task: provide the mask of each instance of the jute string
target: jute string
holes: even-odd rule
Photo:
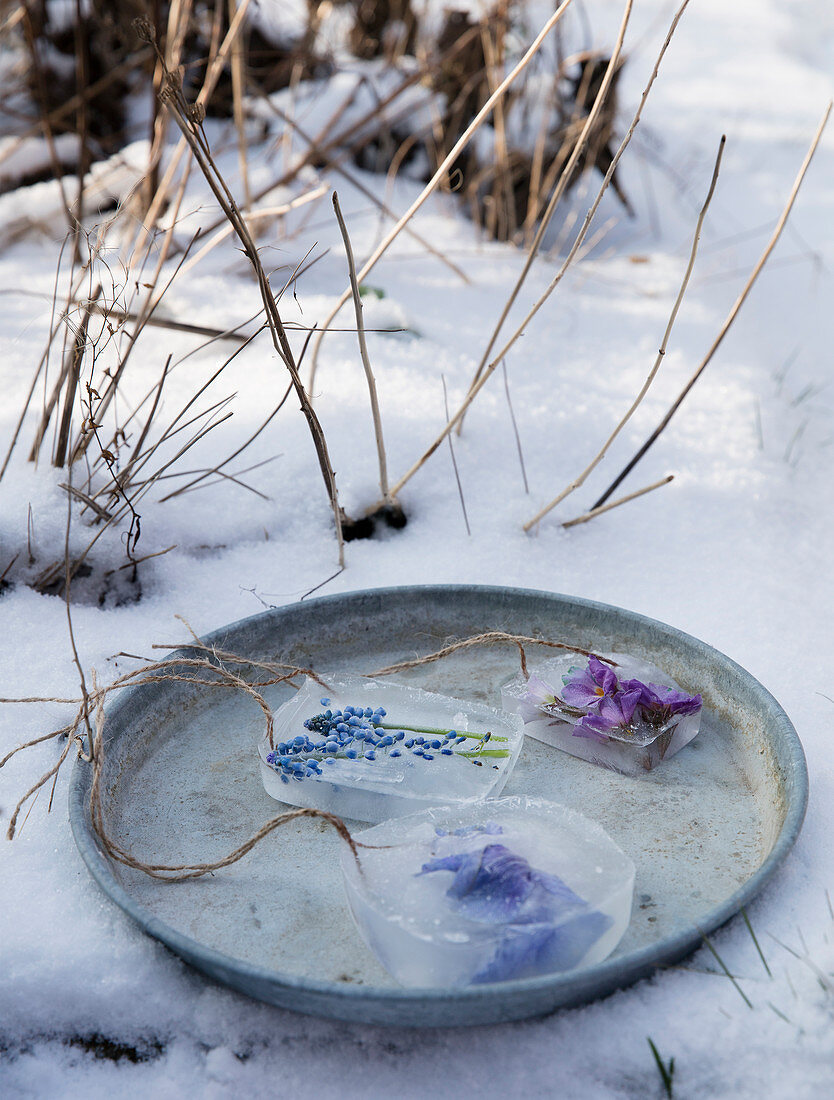
[[[249,839],[215,862],[163,864],[144,862],[121,846],[107,831],[102,804],[102,781],[105,759],[105,700],[114,690],[168,681],[239,690],[251,697],[262,710],[269,744],[274,747],[274,721],[270,707],[258,689],[292,681],[299,676],[309,676],[327,692],[327,683],[312,669],[243,657],[207,646],[198,640],[184,648],[203,652],[209,656],[172,658],[151,663],[118,677],[110,685],[100,686],[94,670],[91,677],[92,689],[83,699],[48,697],[0,698],[0,703],[76,703],[79,708],[72,722],[58,729],[17,746],[0,761],[0,769],[18,752],[64,735],[68,739],[57,762],[21,797],[12,814],[6,836],[13,840],[21,810],[51,779],[53,795],[59,772],[74,745],[78,748],[78,756],[92,767],[89,801],[90,820],[105,852],[113,860],[161,881],[180,882],[199,878],[236,863],[276,829],[293,820],[312,816],[328,822],[348,845],[359,863],[358,848],[370,847],[354,839],[342,819],[328,812],[309,808],[299,808],[281,813],[263,824]],[[432,653],[388,666],[365,675],[372,677],[385,676],[437,661],[461,650],[479,645],[512,644],[518,647],[523,676],[529,676],[524,646],[534,645],[569,651],[617,664],[590,651],[565,643],[493,630],[453,642]],[[266,678],[249,681],[226,664],[245,666],[267,674]],[[92,742],[85,745],[84,722],[92,716]]]

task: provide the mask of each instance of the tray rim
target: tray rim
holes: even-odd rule
[[[707,912],[704,919],[644,947],[578,971],[452,990],[391,988],[333,982],[262,967],[215,950],[173,928],[136,901],[117,880],[113,866],[101,850],[90,819],[88,801],[92,772],[80,758],[75,761],[69,787],[69,815],[73,838],[86,867],[103,892],[147,933],[206,975],[251,997],[308,1014],[382,1025],[423,1027],[508,1022],[583,1004],[631,985],[666,965],[676,963],[702,945],[704,937],[722,926],[757,896],[782,865],[799,836],[807,808],[809,788],[807,766],[800,739],[787,714],[770,692],[744,668],[712,646],[670,625],[615,605],[548,591],[495,585],[425,584],[354,590],[275,608],[224,625],[202,638],[209,645],[260,621],[276,620],[310,607],[312,615],[319,609],[362,600],[460,594],[506,599],[517,598],[614,616],[707,656],[753,691],[769,716],[768,739],[776,756],[783,783],[785,818],[771,848],[761,865],[725,900]],[[128,688],[108,711],[112,722],[140,688]],[[188,652],[180,649],[170,656],[184,656]]]

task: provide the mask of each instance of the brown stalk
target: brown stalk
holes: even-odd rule
[[[380,258],[387,250],[405,226],[445,178],[448,170],[492,111],[496,104],[529,64],[571,3],[571,0],[562,0],[561,4],[545,23],[541,30],[517,64],[491,95],[439,166],[421,193],[377,247],[358,273],[359,283],[363,282]],[[322,324],[312,350],[310,378],[310,386],[312,387],[315,374],[317,355],[324,335],[351,294],[349,287],[341,296],[336,306]]]
[[[359,137],[372,121],[380,117],[394,101],[415,84],[426,79],[438,65],[455,57],[478,31],[478,27],[473,27],[470,32],[463,36],[431,66],[420,67],[410,74],[394,89],[345,130],[328,137],[351,104],[353,96],[346,97],[316,137],[311,146],[291,168],[252,195],[253,203],[261,200],[270,192],[291,183],[305,167],[326,162],[329,169],[334,166],[334,160],[326,161],[339,148],[356,150],[374,139],[374,133],[368,132],[365,137]],[[201,229],[198,239],[216,230],[223,222],[222,218]],[[402,113],[406,115],[411,108],[405,108]]]
[[[98,298],[101,291],[101,284],[98,284],[90,300],[86,303],[80,326],[79,325],[71,351],[70,360],[65,369],[64,374],[67,380],[64,390],[64,407],[57,441],[53,457],[53,465],[60,468],[65,465],[74,402],[80,376],[80,370],[86,347],[88,327],[93,305]]]
[[[67,516],[65,534],[64,559],[65,577],[64,594],[69,638],[74,662],[78,671],[81,691],[83,717],[88,737],[88,743],[91,748],[93,737],[89,719],[90,705],[85,676],[76,645],[72,620],[70,596],[72,578],[69,545],[72,514],[72,498],[69,492],[67,498]],[[72,486],[72,466],[68,470],[68,485]],[[67,750],[72,742],[68,738]],[[55,773],[57,775],[57,767]]]
[[[53,130],[49,121],[48,98],[46,91],[45,78],[40,60],[40,56],[28,7],[23,4],[23,21],[24,35],[32,66],[40,115],[40,123],[47,145],[53,173],[58,185],[70,232],[75,233],[77,226],[73,218],[63,179],[64,175],[54,142]]]
[[[327,184],[322,184],[317,187],[298,196],[289,202],[275,207],[269,207],[262,209],[248,209],[246,213],[247,224],[254,230],[254,223],[266,218],[278,218],[298,208],[316,200],[326,194],[328,189]],[[196,265],[209,253],[234,232],[233,227],[227,223],[208,241],[195,253],[183,267],[181,274],[185,274]]]
[[[260,426],[247,440],[222,462],[216,466],[206,470],[185,485],[161,498],[160,503],[190,491],[202,481],[213,474],[218,474],[224,477],[229,476],[222,473],[222,468],[241,454],[265,429],[283,406],[291,391],[291,384],[285,392],[282,399]]]
[[[83,96],[76,115],[77,123],[79,150],[77,172],[77,185],[75,223],[79,230],[82,224],[83,216],[85,182],[91,159],[88,141],[88,102]],[[75,0],[75,19],[74,23],[76,82],[77,88],[85,88],[89,82],[87,68],[87,29],[82,8],[82,0]],[[81,234],[77,232],[73,241],[73,262],[80,260]]]
[[[47,366],[51,347],[56,335],[66,316],[64,311],[56,321],[56,312],[60,274],[64,253],[68,240],[65,236],[60,249],[56,269],[51,302],[52,306],[50,320],[50,326],[46,346],[33,376],[32,381],[10,441],[0,472],[0,482],[7,469],[15,448],[39,378],[43,370]]]
[[[542,241],[560,201],[566,190],[579,160],[585,150],[598,117],[601,112],[617,70],[621,51],[632,8],[633,0],[626,0],[618,36],[597,95],[567,161],[562,169],[559,180],[552,194],[529,249],[522,271],[504,307],[477,368],[470,389],[475,386],[487,366],[491,352],[503,326],[522,288],[540,248]],[[458,422],[458,432],[462,428],[463,418]],[[685,0],[684,7],[690,0]]]
[[[249,181],[247,154],[247,143],[243,105],[243,100],[245,81],[245,66],[242,33],[235,36],[231,51],[231,74],[234,124],[237,132],[238,152],[243,193],[243,210],[249,210],[252,203]],[[237,0],[228,0],[228,10],[230,23],[234,21],[237,8]]]
[[[341,165],[337,159],[328,163],[328,169],[340,175],[362,194],[376,205],[387,217],[396,222],[398,216],[390,207],[359,180],[356,176]],[[471,281],[464,271],[421,235],[412,226],[407,226],[405,231],[424,248],[442,262],[468,285]],[[299,124],[274,104],[267,96],[265,101],[273,112],[287,124],[310,148],[315,148],[315,139],[309,136]],[[400,149],[407,149],[409,142],[416,139],[409,138]],[[394,160],[401,154],[399,149]],[[261,95],[265,94],[258,88]],[[394,169],[392,161],[392,173]]]
[[[785,206],[778,220],[770,239],[741,292],[733,305],[718,334],[702,361],[651,435],[598,499],[593,507],[601,506],[648,451],[667,426],[717,351],[747,298],[764,266],[780,238],[809,166],[818,146],[832,110],[833,103],[829,102],[797,175]]]
[[[353,252],[347,228],[340,208],[337,192],[332,193],[332,202],[343,240],[348,266],[350,284],[353,298],[360,355],[365,373],[368,389],[378,457],[380,485],[380,491],[384,502],[389,505],[393,502],[389,494],[387,466],[382,426],[375,380],[369,357],[365,335],[363,315],[363,306],[356,274]]]
[[[674,479],[674,475],[670,475],[643,488],[603,505],[596,506],[587,512],[571,520],[562,523],[562,528],[569,528],[589,521],[597,516],[640,497],[669,483]]]
[[[201,128],[202,112],[186,104],[178,85],[168,73],[166,92],[174,118],[190,147],[194,157],[222,210],[234,228],[255,273],[275,349],[285,364],[309,428],[333,512],[339,550],[339,565],[344,564],[344,547],[341,518],[335,479],[323,431],[302,384],[288,338],[256,246],[249,232],[245,220],[215,163]]]
[[[641,116],[644,105],[657,76],[661,62],[688,1],[684,0],[684,4],[678,9],[662,47],[630,127],[608,169],[594,201],[586,214],[584,221],[565,260],[544,294],[540,297],[512,337],[495,357],[470,389],[461,406],[432,444],[392,488],[392,493],[398,494],[404,485],[425,463],[438,448],[449,431],[453,430],[503,358],[523,332],[527,324],[538,311],[559,283],[581,247],[593,218],[623,153],[629,144]]]
[[[642,402],[659,370],[665,356],[669,339],[693,271],[704,221],[715,190],[726,140],[725,136],[721,137],[708,193],[698,216],[688,263],[654,363],[643,385],[627,411],[611,433],[597,454],[580,474],[522,527],[527,532],[548,513],[574,491],[582,486],[587,478],[605,456],[610,446]]]
[[[32,385],[27,395],[4,467],[8,462],[31,400],[38,377],[43,373],[45,390],[52,346],[59,332],[63,334],[64,352],[60,374],[48,397],[44,394],[40,419],[28,458],[30,462],[37,463],[41,446],[53,414],[59,402],[62,390],[72,372],[73,354],[69,349],[68,334],[74,329],[69,319],[71,307],[78,304],[76,300],[82,283],[88,276],[92,277],[91,260],[79,267],[76,274],[74,259],[71,270],[66,304],[59,319],[54,321],[61,261],[59,257],[52,299],[52,317],[46,347],[35,373]],[[92,291],[84,303],[85,327],[89,321],[88,305],[92,295]],[[76,241],[78,235],[71,233],[65,238],[61,251],[61,256],[68,241]],[[100,293],[100,283],[95,294]]]
[[[215,89],[237,35],[241,32],[244,18],[251,0],[242,0],[221,44],[216,49],[214,34],[209,56],[209,62],[203,86],[197,98],[197,106],[204,109]],[[172,183],[188,145],[182,138],[171,155],[168,167],[153,197],[143,224],[133,244],[132,253],[140,252],[144,249],[150,233],[165,205]],[[155,31],[146,21],[139,20],[136,24],[137,32],[156,50]],[[220,0],[218,0],[217,19],[214,26],[214,31],[219,31]],[[157,55],[165,71],[169,69],[166,59]],[[178,59],[174,57],[171,64],[176,63]]]
[[[406,225],[447,175],[449,169],[469,143],[474,133],[478,131],[497,103],[534,58],[542,44],[570,6],[571,0],[564,0],[535,37],[522,58],[492,93],[449,152],[442,160],[435,173],[418,196],[365,262],[358,277],[361,284],[377,262],[393,243]],[[310,369],[310,388],[314,382],[317,358],[322,339],[339,311],[351,295],[348,287],[322,324],[312,350]]]
[[[102,417],[115,397],[120,383],[141,333],[160,304],[188,256],[194,237],[190,242],[174,271],[158,294],[156,294],[156,287],[173,238],[173,224],[166,233],[154,273],[151,277],[145,301],[139,313],[139,319],[136,327],[130,336],[128,345],[115,370],[109,378],[95,411],[96,419]],[[71,462],[83,457],[92,437],[82,432],[78,435],[73,448]],[[178,202],[184,196],[185,178],[178,193]]]

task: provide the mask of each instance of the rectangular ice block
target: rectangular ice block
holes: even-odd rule
[[[500,792],[513,768],[523,741],[523,724],[518,715],[410,687],[358,677],[336,679],[324,675],[328,692],[309,677],[297,694],[277,711],[272,745],[264,737],[258,745],[262,779],[267,793],[285,803],[329,811],[339,816],[367,821],[379,821],[438,804],[469,804]]]
[[[683,748],[698,733],[702,703],[700,695],[689,695],[658,667],[625,654],[611,654],[603,658],[566,655],[553,658],[532,669],[528,679],[520,674],[501,689],[504,708],[523,717],[525,734],[575,756],[628,775],[642,775]]]

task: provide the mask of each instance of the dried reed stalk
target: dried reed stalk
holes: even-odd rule
[[[341,164],[337,157],[327,163],[328,171],[335,172],[347,180],[349,184],[372,202],[390,219],[396,222],[399,216],[365,184]],[[471,281],[467,274],[429,241],[409,225],[403,230],[432,255],[436,257],[466,284],[470,285]],[[286,124],[287,128],[300,137],[310,149],[315,149],[316,139],[310,136],[295,119],[279,108],[266,96],[265,101],[272,112]],[[257,89],[263,97],[262,89]]]
[[[236,36],[232,44],[231,57],[231,74],[234,124],[237,132],[238,153],[243,194],[243,210],[249,210],[252,202],[249,179],[243,98],[245,85],[245,59],[241,32]],[[230,22],[234,21],[237,8],[237,0],[228,0],[228,10]]]
[[[495,90],[441,163],[419,196],[375,249],[358,274],[359,283],[363,282],[378,261],[406,225],[444,179],[449,168],[453,164],[504,94],[527,67],[571,3],[571,0],[562,0],[561,4],[546,22],[519,62]],[[312,349],[309,388],[313,387],[318,353],[322,339],[340,310],[350,297],[349,287],[341,296],[336,306],[321,325]]]
[[[154,194],[144,221],[130,250],[130,254],[142,254],[147,244],[151,232],[167,202],[169,193],[183,156],[188,148],[188,142],[182,138],[171,155],[167,169]],[[210,50],[205,80],[196,101],[196,107],[204,109],[215,89],[237,36],[241,31],[250,0],[242,0],[219,48]],[[145,36],[147,42],[156,49],[157,45],[153,28],[140,20],[137,24],[137,32]],[[170,68],[165,57],[158,58],[164,67],[160,72]]]
[[[337,194],[334,190],[332,197],[333,206],[342,236],[348,264],[350,284],[353,297],[360,354],[366,378],[376,441],[379,468],[380,492],[385,505],[393,504],[389,491],[385,447],[375,379],[370,362],[365,335],[362,303],[356,273],[354,257],[348,232],[340,207]]]
[[[599,515],[638,498],[663,486],[675,479],[671,474],[643,488],[600,506],[596,506],[587,512],[571,520],[562,523],[562,528],[568,528],[585,523]]]
[[[529,249],[522,271],[503,309],[480,361],[470,386],[470,392],[477,383],[490,361],[490,356],[500,333],[528,275],[556,209],[572,178],[580,157],[584,152],[595,124],[603,107],[610,87],[616,73],[633,0],[627,0],[617,39],[600,88],[571,154],[563,168],[557,185],[552,194]],[[664,45],[664,51],[689,1],[684,0],[675,17]],[[458,434],[462,430],[463,422],[462,416],[457,425]],[[508,344],[499,358],[510,348]],[[613,168],[608,179],[613,178]],[[648,88],[641,103],[645,101]]]
[[[648,451],[667,426],[714,356],[742,307],[781,235],[796,199],[807,171],[819,144],[832,110],[832,102],[829,102],[797,175],[785,206],[766,246],[707,353],[655,430],[594,504],[594,509],[603,504]]]
[[[707,195],[698,216],[689,258],[679,290],[675,301],[654,363],[643,385],[627,411],[611,433],[601,448],[585,469],[531,519],[523,525],[523,530],[528,531],[569,495],[582,486],[587,478],[606,455],[608,449],[642,402],[659,370],[665,356],[669,339],[693,271],[704,221],[715,190],[726,140],[722,135]]]
[[[515,333],[488,365],[478,380],[470,389],[460,407],[441,432],[423,454],[392,487],[392,493],[397,495],[410,478],[414,476],[437,449],[449,432],[453,430],[506,354],[523,333],[526,326],[552,293],[575,258],[583,243],[589,227],[623,153],[627,147],[639,122],[644,106],[658,73],[660,65],[683,12],[689,0],[684,0],[684,4],[677,11],[658,56],[652,73],[642,95],[640,103],[630,126],[607,171],[594,201],[586,214],[582,225],[566,258],[545,292],[537,301]]]
[[[349,96],[344,99],[314,140],[311,146],[292,167],[288,168],[283,174],[261,188],[252,195],[252,202],[261,201],[269,192],[292,183],[303,169],[311,164],[324,163],[336,149],[346,149],[353,140],[367,130],[369,123],[383,116],[384,112],[407,90],[428,77],[433,69],[429,66],[420,66],[402,80],[400,84],[378,102],[345,130],[330,136],[334,128],[351,105],[353,96]],[[468,34],[457,42],[437,60],[436,65],[457,55],[469,40]],[[222,218],[202,229],[201,236],[215,231],[223,222]],[[373,135],[369,134],[359,141],[360,147],[372,140]],[[477,28],[473,28],[473,33],[477,33]]]
[[[344,545],[341,516],[335,479],[323,431],[302,384],[295,359],[265,270],[244,218],[213,158],[201,126],[204,111],[199,106],[191,107],[184,99],[179,82],[168,72],[166,87],[166,98],[171,107],[173,116],[217,201],[232,226],[255,273],[274,347],[286,366],[311,434],[333,513],[339,551],[339,564],[344,565]]]

